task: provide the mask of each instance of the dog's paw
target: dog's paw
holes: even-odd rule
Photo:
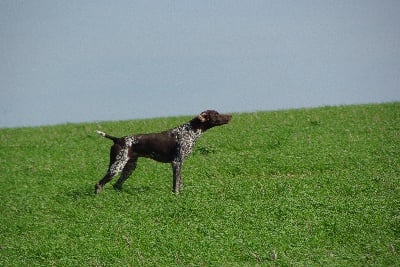
[[[101,192],[102,188],[99,184],[96,184],[95,187],[95,194],[97,194]]]

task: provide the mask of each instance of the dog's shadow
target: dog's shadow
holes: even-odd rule
[[[91,198],[104,194],[122,194],[137,195],[151,191],[151,190],[150,186],[127,186],[120,190],[117,190],[111,187],[109,188],[107,187],[102,190],[99,194],[95,194],[94,190],[95,189],[91,187],[79,188],[73,188],[66,193],[66,195],[74,200],[85,198]]]
[[[87,188],[72,188],[66,192],[66,195],[74,200],[85,198],[87,198],[95,196],[93,188],[85,187]]]
[[[139,195],[143,193],[149,192],[151,191],[151,187],[149,186],[126,186],[122,189],[121,190],[111,189],[106,191],[114,191],[114,193],[124,194],[135,195]]]

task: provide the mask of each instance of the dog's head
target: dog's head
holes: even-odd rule
[[[204,131],[216,126],[224,125],[229,123],[232,117],[230,114],[221,114],[214,110],[206,110],[201,113],[195,118],[191,121],[196,122],[196,126]]]

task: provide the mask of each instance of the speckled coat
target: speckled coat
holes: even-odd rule
[[[213,127],[229,123],[231,119],[231,115],[225,114],[220,114],[216,111],[212,110],[207,110],[202,113],[188,122],[173,129],[158,133],[142,134],[127,136],[119,138],[111,136],[101,131],[96,132],[102,136],[111,139],[114,143],[110,150],[110,163],[106,174],[95,186],[95,193],[99,193],[103,187],[108,182],[119,173],[121,173],[120,179],[114,184],[114,188],[121,189],[124,182],[129,177],[136,167],[138,157],[146,157],[164,163],[171,163],[173,171],[173,192],[178,193],[182,186],[181,171],[183,161],[189,156],[192,151],[197,140],[203,132]]]

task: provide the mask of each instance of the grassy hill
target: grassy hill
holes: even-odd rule
[[[71,124],[47,127],[8,129],[0,129],[0,266],[258,266],[299,266],[363,266],[367,265],[400,266],[400,102],[375,105],[364,105],[235,114],[230,125],[209,130],[200,138],[194,152],[185,163],[183,169],[184,188],[178,196],[171,194],[172,174],[170,165],[157,163],[148,159],[140,159],[136,170],[120,192],[114,191],[109,183],[97,197],[93,193],[95,183],[104,175],[108,162],[108,152],[111,142],[96,135],[94,130],[99,129],[114,135],[160,131],[177,126],[192,117],[184,117],[85,124]]]

